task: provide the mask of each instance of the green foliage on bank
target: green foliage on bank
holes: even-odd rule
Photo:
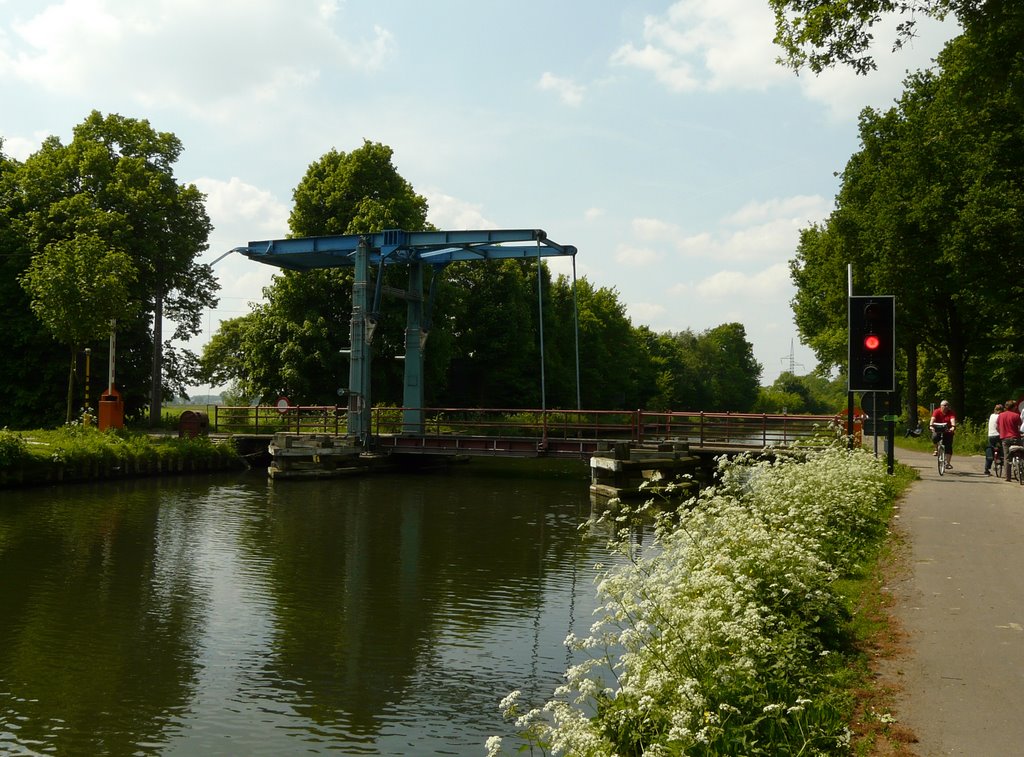
[[[221,469],[242,462],[231,440],[213,441],[207,437],[181,438],[169,436],[156,436],[124,430],[100,431],[94,427],[79,425],[68,425],[52,430],[15,431],[0,429],[0,473],[8,478],[17,472],[23,476],[22,481],[33,482],[50,471],[60,469],[62,478],[105,477],[110,471],[143,473],[174,470],[178,467],[192,469]]]
[[[813,374],[799,376],[791,372],[783,372],[771,385],[760,389],[753,411],[772,414],[786,413],[793,414],[825,414],[845,412],[848,397],[845,374],[841,373],[834,378],[827,378]]]
[[[866,665],[858,647],[858,634],[871,633],[855,617],[861,593],[871,590],[868,576],[884,541],[896,496],[912,479],[912,471],[888,477],[883,460],[863,451],[837,446],[767,461],[746,457],[720,462],[720,483],[671,510],[657,500],[607,516],[618,533],[611,545],[630,559],[605,574],[597,589],[604,604],[588,637],[566,639],[583,660],[566,671],[566,681],[545,704],[521,703],[515,691],[501,703],[521,738],[544,753],[583,755],[759,755],[848,754],[851,748],[855,689],[866,681]],[[634,528],[637,518],[654,518],[655,542],[639,548]],[[502,752],[501,738],[493,737],[488,744],[491,755]]]

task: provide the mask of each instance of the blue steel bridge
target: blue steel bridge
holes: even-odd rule
[[[580,408],[578,339],[576,349],[576,410],[549,409],[546,398],[542,291],[538,274],[538,322],[540,326],[540,359],[538,371],[542,405],[534,409],[424,408],[424,355],[433,320],[434,297],[441,272],[450,263],[478,263],[506,259],[536,259],[539,268],[544,257],[568,258],[572,263],[574,291],[576,247],[555,242],[541,229],[505,230],[410,231],[388,230],[373,234],[325,236],[255,241],[232,250],[260,263],[298,272],[333,267],[351,267],[353,276],[348,403],[345,408],[270,408],[261,420],[261,410],[249,408],[214,408],[212,431],[229,431],[244,416],[246,430],[268,433],[274,430],[341,435],[360,448],[414,453],[539,457],[587,457],[615,442],[642,445],[662,440],[685,442],[692,448],[734,450],[783,445],[820,435],[837,420],[831,416],[801,416],[695,412],[595,411]],[[403,401],[401,408],[374,408],[370,394],[373,337],[384,295],[405,300],[407,312]],[[408,270],[408,285],[403,291],[383,285],[385,266],[402,266]],[[424,292],[426,268],[433,269],[428,292]]]
[[[350,321],[350,362],[347,417],[348,434],[367,447],[373,407],[370,394],[373,339],[383,295],[405,299],[407,307],[404,362],[403,429],[413,434],[424,426],[424,355],[433,320],[433,309],[439,273],[450,263],[478,263],[506,259],[536,259],[539,270],[541,258],[555,256],[572,260],[574,291],[576,247],[555,242],[541,229],[521,229],[517,230],[421,231],[388,230],[372,234],[327,236],[255,241],[233,250],[254,261],[296,272],[347,266],[353,269],[352,315]],[[408,270],[408,284],[405,291],[383,286],[385,266],[402,266]],[[538,300],[541,362],[538,366],[543,404],[546,409],[542,289],[538,274]],[[428,292],[424,294],[425,272],[429,266],[433,271]],[[576,348],[577,401],[579,396],[579,354]]]

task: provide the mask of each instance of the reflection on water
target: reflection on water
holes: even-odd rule
[[[570,659],[562,642],[568,632],[586,633],[594,606],[593,563],[607,560],[602,541],[582,539],[577,527],[590,513],[584,464],[520,462],[463,466],[452,472],[271,484],[258,474],[205,479],[157,480],[3,493],[0,524],[0,754],[288,754],[299,753],[480,755],[487,735],[508,733],[496,706],[512,688],[539,704],[557,686]]]

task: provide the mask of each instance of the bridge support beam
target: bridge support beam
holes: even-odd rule
[[[350,366],[349,381],[348,434],[354,436],[360,444],[366,445],[369,439],[371,402],[370,391],[370,367],[373,324],[368,316],[369,302],[369,249],[364,237],[360,239],[355,252],[352,304],[352,316],[350,324]]]
[[[423,407],[424,403],[424,350],[427,333],[423,327],[423,286],[425,265],[418,261],[409,264],[409,281],[407,293],[407,322],[405,334],[405,350],[403,412],[403,433],[423,434],[424,429]]]

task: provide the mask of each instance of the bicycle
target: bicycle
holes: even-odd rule
[[[937,444],[937,460],[938,472],[940,476],[944,475],[949,465],[946,460],[946,450],[944,440],[948,423],[935,423],[931,425],[932,431],[932,438]],[[952,428],[949,433],[952,433]]]
[[[1016,479],[1020,485],[1024,486],[1024,447],[1019,444],[1013,444],[1008,450],[1010,470],[1012,479]]]
[[[996,477],[1001,479],[1003,472],[1003,461],[1002,446],[1001,441],[993,446],[993,469]]]

